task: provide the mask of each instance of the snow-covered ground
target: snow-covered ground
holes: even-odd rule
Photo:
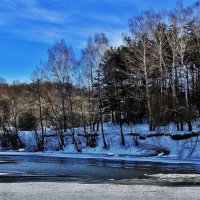
[[[200,191],[199,187],[163,187],[148,185],[130,185],[108,184],[92,184],[70,183],[62,182],[58,183],[48,182],[29,182],[27,183],[0,183],[0,199],[5,200],[33,200],[37,199],[50,200],[56,200],[54,199],[64,200],[68,199],[73,200],[92,200],[96,199],[101,200],[155,200],[170,200],[174,199],[179,200],[186,200],[190,199],[195,200],[199,200],[200,195]]]
[[[76,135],[76,139],[79,146],[82,150],[81,156],[85,156],[87,157],[90,153],[90,156],[104,155],[115,158],[123,155],[128,158],[131,156],[151,155],[158,153],[158,157],[163,155],[162,150],[167,150],[170,152],[169,157],[178,158],[187,158],[190,154],[192,150],[194,150],[193,154],[189,157],[196,158],[200,158],[200,142],[195,145],[198,138],[194,137],[186,140],[172,140],[170,136],[151,137],[144,140],[138,139],[138,147],[135,143],[134,138],[130,133],[135,133],[144,136],[150,134],[163,133],[171,135],[180,134],[184,134],[188,132],[186,123],[184,126],[184,131],[177,132],[176,127],[173,123],[167,126],[163,126],[158,128],[154,131],[150,132],[148,124],[123,124],[123,131],[125,138],[125,146],[121,145],[120,126],[112,123],[105,123],[104,128],[106,140],[109,148],[104,150],[103,146],[103,142],[101,132],[97,133],[99,134],[97,144],[98,145],[94,148],[87,147],[85,137],[83,137],[83,128],[75,128]],[[45,143],[45,151],[50,153],[54,152],[54,155],[72,154],[77,153],[77,151],[72,141],[70,134],[71,134],[70,130],[67,131],[68,136],[65,137],[65,146],[63,151],[58,151],[59,145],[57,136],[47,137]],[[36,148],[35,132],[28,131],[24,131],[19,134],[26,147],[25,150],[21,149],[18,151],[34,151]],[[200,132],[200,124],[199,120],[193,122],[193,132]],[[45,135],[51,135],[56,133],[51,130],[47,130]],[[156,151],[160,151],[160,153]]]

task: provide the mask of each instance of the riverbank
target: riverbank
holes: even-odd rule
[[[101,130],[90,135],[89,127],[86,127],[89,136],[86,138],[83,127],[75,128],[74,130],[77,146],[75,146],[72,140],[71,130],[67,130],[64,134],[64,146],[60,147],[60,135],[55,131],[48,129],[45,132],[44,152],[48,153],[52,152],[57,155],[68,154],[74,154],[78,155],[80,152],[84,155],[82,157],[94,154],[95,155],[118,156],[122,155],[134,157],[139,157],[143,156],[147,157],[158,156],[165,156],[186,159],[184,158],[200,159],[200,143],[197,141],[200,134],[200,122],[198,120],[193,122],[193,132],[188,132],[186,124],[184,124],[184,131],[177,131],[175,124],[172,123],[167,126],[158,127],[155,131],[149,131],[149,126],[147,123],[139,124],[123,124],[124,145],[123,143],[122,145],[121,130],[119,125],[111,123],[104,123],[104,130],[107,147],[105,149],[101,131]],[[39,152],[37,141],[35,131],[20,131],[19,137],[24,146],[23,150],[10,147],[6,148],[2,146],[0,140],[0,151],[8,151],[29,152]],[[41,132],[37,132],[37,137],[41,137]]]
[[[166,126],[162,126],[158,127],[155,131],[149,131],[149,126],[147,123],[139,124],[123,124],[123,134],[125,143],[122,145],[121,131],[120,126],[116,124],[110,123],[104,123],[104,129],[105,137],[107,148],[104,148],[104,144],[101,131],[96,132],[92,133],[97,135],[93,138],[87,138],[94,142],[91,146],[87,144],[83,127],[75,128],[75,136],[79,150],[84,154],[111,154],[120,155],[120,154],[136,156],[153,156],[168,155],[172,157],[181,158],[200,158],[200,144],[197,140],[200,133],[200,124],[199,120],[193,122],[193,132],[188,132],[187,128],[187,124],[184,124],[183,131],[176,131],[176,125],[172,123]],[[44,151],[57,151],[60,149],[59,136],[55,131],[51,130],[46,130],[45,137]],[[33,152],[37,151],[37,145],[35,133],[34,131],[23,131],[19,133],[20,140],[24,143],[25,147],[25,151]],[[71,134],[71,130],[67,130],[67,131],[64,135],[64,145],[61,152],[70,153],[78,153],[73,143]],[[89,127],[86,127],[88,133],[90,133]]]
[[[47,200],[53,200],[57,199],[62,200],[92,200],[96,199],[101,200],[148,200],[170,200],[174,199],[179,200],[186,200],[190,199],[195,200],[199,200],[200,192],[200,187],[164,187],[145,185],[123,185],[101,184],[91,184],[69,183],[64,183],[42,182],[30,182],[26,183],[0,183],[0,200],[33,200],[38,199]]]

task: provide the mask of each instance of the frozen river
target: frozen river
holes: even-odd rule
[[[160,158],[156,159],[134,158],[117,157],[117,158],[95,155],[63,155],[69,158],[46,156],[45,154],[37,155],[33,154],[27,155],[23,155],[16,153],[8,155],[5,153],[0,154],[0,200],[34,200],[38,199],[47,200],[53,200],[57,199],[62,200],[138,200],[186,200],[190,199],[195,200],[199,200],[200,194],[200,165],[198,160],[190,161],[182,161],[174,159],[164,159]]]
[[[104,159],[100,157],[94,158],[69,158],[49,157],[34,155],[0,155],[0,183],[33,182],[71,182],[91,184],[91,183],[102,184],[107,184],[138,185],[147,185],[170,186],[191,186],[200,185],[200,162],[193,163],[189,163],[163,162],[160,160],[152,162],[143,159],[131,160],[119,160],[121,159],[114,160]]]

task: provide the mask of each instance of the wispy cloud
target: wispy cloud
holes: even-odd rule
[[[49,43],[60,38],[66,38],[69,42],[77,44],[84,44],[79,40],[85,39],[94,32],[110,32],[114,33],[115,29],[117,32],[127,30],[127,13],[123,12],[119,13],[119,8],[116,9],[116,6],[113,1],[108,1],[100,2],[96,0],[89,0],[85,3],[81,0],[75,0],[71,3],[64,0],[55,0],[51,1],[47,0],[1,0],[0,5],[0,32],[5,34],[8,33],[10,37],[33,41]],[[111,34],[108,35],[112,38]],[[116,0],[120,2],[122,0]]]
[[[163,6],[160,2],[160,0],[154,0],[150,1],[144,0],[100,0],[72,0],[74,1],[66,0],[0,0],[0,29],[1,37],[8,37],[45,43],[49,44],[60,38],[65,38],[70,43],[74,43],[76,46],[85,43],[80,40],[85,40],[88,36],[95,32],[105,32],[108,36],[112,45],[121,44],[121,38],[122,32],[128,32],[128,19],[142,10],[152,7],[159,8]],[[175,0],[168,0],[169,1],[164,3],[168,5],[171,3]]]
[[[16,21],[17,19],[28,20],[34,20],[38,22],[58,23],[61,22],[62,22],[63,18],[62,13],[59,12],[59,10],[54,10],[46,8],[40,3],[43,1],[39,0],[14,0],[16,1],[10,0],[1,0],[0,5],[0,14],[1,16],[4,15],[10,19],[12,23],[12,20]]]

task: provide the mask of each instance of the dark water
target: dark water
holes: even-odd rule
[[[45,157],[39,156],[4,156],[0,155],[0,182],[15,182],[38,181],[48,181],[52,182],[61,181],[72,181],[84,183],[102,183],[123,184],[141,184],[172,185],[186,185],[191,186],[196,185],[200,185],[200,164],[178,164],[174,163],[168,164],[160,162],[153,162],[141,160],[142,161],[113,161],[101,159],[102,158],[92,159],[66,158]],[[172,174],[172,178],[161,178],[156,176],[159,174],[165,175]],[[175,174],[183,174],[178,178],[174,177]],[[192,177],[187,177],[192,173]]]

